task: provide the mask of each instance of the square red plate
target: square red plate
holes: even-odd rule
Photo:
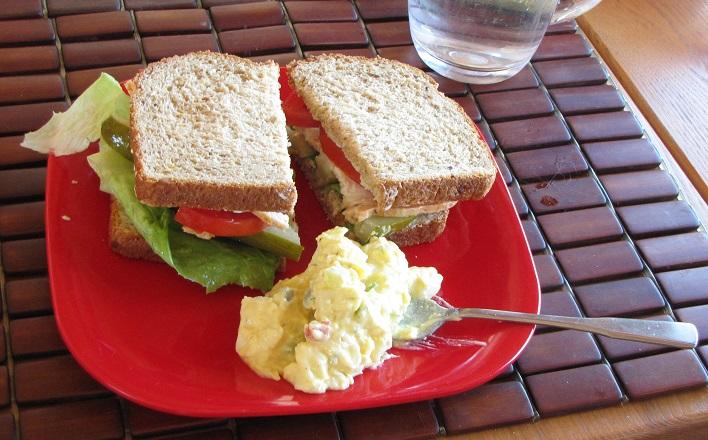
[[[446,324],[437,334],[454,338],[467,338],[485,342],[486,346],[468,346],[418,350],[392,350],[396,357],[356,378],[354,385],[344,391],[331,391],[321,395],[310,395],[294,390],[289,383],[258,378],[240,359],[234,351],[241,297],[260,292],[230,286],[207,296],[199,285],[184,280],[166,265],[124,258],[111,251],[107,239],[109,197],[98,189],[98,180],[88,165],[85,153],[60,158],[50,157],[48,165],[46,216],[48,257],[55,316],[64,341],[75,358],[95,379],[123,397],[156,410],[184,415],[208,417],[259,416],[335,411],[394,404],[443,396],[468,390],[495,377],[518,356],[533,332],[533,326],[481,320],[467,320]],[[435,266],[445,277],[440,295],[453,305],[538,312],[540,303],[539,288],[529,249],[507,190],[500,176],[484,201],[459,203],[450,213],[446,232],[433,243],[405,248],[410,265]],[[299,264],[288,263],[287,277],[303,271],[315,247],[314,237],[330,227],[312,193],[299,175],[296,215],[305,252]]]

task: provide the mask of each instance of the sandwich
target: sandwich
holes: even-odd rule
[[[489,148],[464,110],[455,102],[437,90],[437,83],[422,71],[393,60],[328,54],[291,62],[286,69],[288,90],[280,90],[285,96],[283,104],[294,156],[331,221],[337,225],[347,226],[355,237],[364,243],[374,236],[385,236],[402,247],[432,241],[444,230],[449,210],[460,200],[481,199],[489,191],[496,175],[496,167]]]
[[[269,290],[282,257],[298,260],[302,250],[293,217],[297,195],[290,163],[285,119],[279,98],[278,67],[274,62],[258,63],[234,56],[210,52],[199,52],[164,59],[147,67],[132,80],[122,85],[105,73],[78,98],[67,112],[55,115],[41,130],[26,135],[23,146],[55,155],[76,153],[98,139],[99,152],[88,156],[89,163],[101,180],[101,189],[111,195],[109,229],[109,240],[114,251],[129,257],[164,261],[176,269],[179,274],[204,286],[209,292],[231,283],[263,290]]]

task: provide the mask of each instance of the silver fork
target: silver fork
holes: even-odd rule
[[[590,332],[618,339],[665,345],[680,348],[694,348],[698,341],[698,333],[696,327],[691,323],[620,318],[590,318],[557,316],[488,309],[445,307],[429,299],[412,299],[398,327],[418,328],[418,336],[414,339],[422,339],[432,334],[445,322],[459,320],[463,318],[476,318],[551,326]]]

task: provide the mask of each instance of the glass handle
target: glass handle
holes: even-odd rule
[[[591,9],[598,4],[602,0],[560,0],[555,12],[550,23],[551,25],[571,20],[583,14]]]

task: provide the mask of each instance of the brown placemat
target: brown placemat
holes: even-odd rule
[[[240,0],[5,0],[0,9],[0,239],[2,263],[2,320],[0,345],[0,438],[100,438],[165,437],[187,439],[310,439],[426,438],[524,422],[705,385],[708,335],[708,237],[638,123],[609,79],[606,71],[574,23],[552,26],[529,66],[505,83],[470,87],[432,74],[444,92],[458,100],[480,127],[492,147],[527,233],[542,283],[542,312],[572,316],[633,316],[693,322],[699,327],[701,346],[698,350],[674,350],[652,345],[618,341],[577,332],[540,328],[519,360],[493,382],[458,396],[377,409],[279,418],[207,420],[161,414],[120,399],[90,378],[67,352],[56,330],[47,279],[43,219],[45,158],[18,147],[23,132],[41,127],[53,111],[61,111],[103,71],[126,80],[149,62],[174,54],[207,49],[284,62],[324,50],[394,58],[426,70],[411,44],[405,0],[256,2]]]

